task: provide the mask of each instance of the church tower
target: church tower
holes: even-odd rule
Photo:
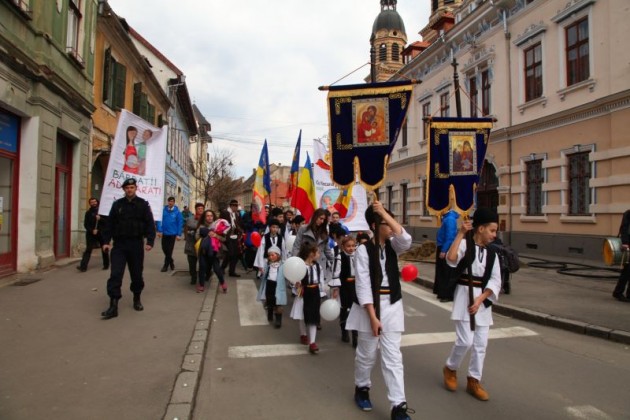
[[[373,26],[370,40],[371,48],[371,57],[373,76],[375,82],[383,82],[389,80],[393,75],[403,67],[403,60],[402,53],[407,41],[407,37],[403,20],[396,10],[397,0],[381,0],[381,11],[375,20]]]

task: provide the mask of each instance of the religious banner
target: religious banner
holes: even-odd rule
[[[124,196],[122,184],[126,178],[135,178],[137,182],[137,195],[149,202],[155,221],[161,221],[164,202],[164,193],[166,149],[168,126],[157,128],[135,114],[123,109],[120,114],[117,128],[110,156],[99,207],[99,214],[107,216],[114,201]]]
[[[493,118],[439,118],[435,117],[428,120],[430,137],[428,155],[426,204],[431,214],[441,216],[451,208],[461,214],[467,215],[475,205],[475,195],[488,144],[490,132],[493,126]]]
[[[361,85],[333,86],[328,87],[329,91],[328,98],[330,161],[330,175],[332,182],[341,187],[348,187],[356,182],[355,174],[358,174],[358,180],[367,190],[373,190],[379,187],[384,181],[389,158],[407,113],[415,81],[403,81]]]
[[[339,200],[339,196],[343,193],[343,189],[337,188],[331,179],[330,172],[330,154],[327,150],[325,144],[318,140],[313,140],[314,156],[313,174],[314,178],[317,201],[320,207],[333,212],[339,210],[334,206]],[[359,183],[355,183],[351,191],[346,216],[341,218],[341,222],[351,231],[368,230],[369,228],[364,215],[367,208],[367,195],[366,191]]]

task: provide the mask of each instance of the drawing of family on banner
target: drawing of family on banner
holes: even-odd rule
[[[103,190],[98,214],[107,215],[114,201],[124,196],[122,184],[126,178],[135,178],[137,182],[137,195],[149,202],[155,221],[161,221],[164,195],[166,149],[168,126],[157,128],[138,116],[126,110],[122,110],[119,120],[107,170],[103,185]]]
[[[330,154],[325,144],[318,140],[313,140],[314,155],[313,174],[317,201],[320,207],[328,210],[332,212],[336,211],[334,205],[342,192],[331,180],[330,171]],[[350,231],[369,230],[364,214],[367,207],[367,195],[365,190],[360,183],[356,183],[352,189],[350,204],[346,216],[340,220]]]

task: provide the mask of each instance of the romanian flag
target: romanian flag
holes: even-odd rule
[[[271,188],[271,184],[268,153],[267,142],[265,140],[256,172],[256,177],[253,190],[252,205],[252,221],[261,221],[264,225],[266,222],[266,214],[264,206],[265,198],[270,194]]]
[[[299,210],[301,214],[308,223],[317,206],[316,196],[311,163],[308,153],[305,164],[300,173],[296,190],[291,202],[291,206],[292,206]]]
[[[290,175],[290,179],[289,186],[287,192],[286,199],[292,200],[294,194],[297,188],[298,180],[299,164],[299,160],[301,144],[301,135],[302,131],[300,130],[298,139],[295,148],[291,168]]]
[[[351,184],[349,187],[345,188],[340,192],[336,202],[333,206],[337,211],[341,219],[345,218],[347,216],[348,210],[350,206],[352,194],[352,190],[353,186]]]

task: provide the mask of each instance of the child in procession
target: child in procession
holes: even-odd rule
[[[278,246],[271,246],[267,252],[267,258],[261,281],[261,283],[257,298],[258,301],[265,301],[268,322],[274,322],[275,328],[281,328],[282,320],[283,306],[287,304],[286,288],[286,284],[282,269],[282,261],[281,256],[282,252]]]
[[[319,350],[316,341],[317,326],[320,322],[320,305],[321,301],[320,288],[321,284],[324,280],[324,273],[318,262],[320,255],[318,246],[311,242],[304,242],[300,248],[299,257],[304,260],[307,268],[307,272],[305,276],[301,281],[296,283],[298,294],[294,301],[290,317],[299,321],[300,340],[302,344],[308,345],[310,354],[317,354]]]
[[[457,379],[456,372],[467,352],[471,351],[467,380],[467,392],[481,401],[488,401],[489,395],[480,384],[488,340],[489,329],[493,322],[491,304],[497,301],[501,288],[501,276],[499,260],[494,252],[487,246],[495,239],[498,226],[498,214],[488,208],[478,208],[473,215],[473,221],[467,220],[463,222],[446,256],[446,262],[451,267],[457,267],[457,272],[462,272],[455,290],[451,319],[455,321],[456,339],[443,370],[445,388],[453,393],[457,388]],[[469,303],[469,283],[473,288],[474,301]],[[474,316],[474,331],[471,330],[471,320]],[[472,238],[467,239],[472,232]]]
[[[258,271],[258,275],[261,276],[266,264],[265,257],[269,249],[273,246],[278,247],[281,251],[281,261],[286,260],[285,242],[284,238],[280,233],[280,222],[276,219],[271,219],[268,225],[269,233],[264,234],[262,238],[261,244],[258,248],[254,262],[254,266]]]
[[[356,240],[351,236],[346,236],[341,240],[340,267],[340,271],[339,275],[340,283],[340,303],[341,307],[340,316],[341,338],[343,342],[350,342],[349,332],[346,329],[346,321],[348,317],[350,309],[356,300],[355,279],[354,256],[356,245]],[[357,347],[357,330],[351,330],[352,340],[353,349]]]
[[[402,355],[400,350],[402,335],[404,328],[404,311],[397,255],[411,248],[412,238],[394,218],[392,213],[384,208],[380,201],[374,201],[365,212],[365,220],[375,234],[373,238],[357,248],[355,255],[355,282],[357,299],[351,309],[346,322],[346,330],[358,330],[358,344],[356,349],[354,378],[355,384],[355,402],[362,411],[372,411],[372,405],[369,395],[371,384],[371,372],[380,351],[380,356],[382,372],[391,406],[391,420],[410,420],[408,413],[415,413],[407,407],[404,389],[404,373]]]

